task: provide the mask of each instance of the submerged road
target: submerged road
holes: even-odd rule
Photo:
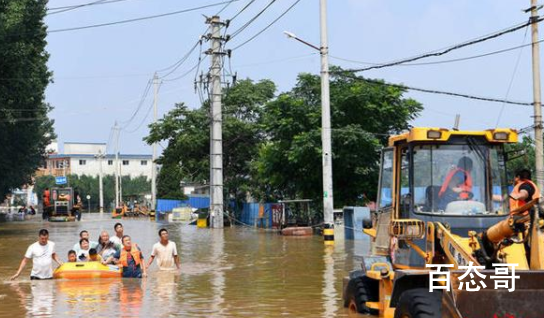
[[[342,279],[349,271],[359,267],[361,254],[368,250],[368,242],[343,241],[341,228],[336,230],[337,240],[334,249],[325,248],[321,237],[284,237],[272,232],[243,227],[227,228],[223,230],[199,229],[193,226],[170,223],[158,223],[144,219],[114,220],[104,216],[84,214],[82,222],[60,223],[51,223],[34,220],[23,222],[0,223],[0,317],[121,317],[348,317],[348,312],[342,305]],[[106,230],[113,236],[113,225],[118,221],[123,223],[125,231],[141,248],[146,259],[150,256],[152,245],[158,241],[158,230],[163,227],[169,230],[171,239],[177,244],[182,266],[180,273],[160,272],[154,263],[147,279],[111,279],[76,281],[65,280],[29,281],[30,263],[16,281],[9,281],[10,276],[14,274],[28,246],[37,240],[38,230],[43,227],[49,229],[51,241],[55,242],[58,255],[65,262],[67,252],[78,240],[78,233],[84,229],[90,232],[92,240],[97,240],[100,231]]]

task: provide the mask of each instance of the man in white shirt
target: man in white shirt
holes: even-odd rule
[[[159,232],[160,241],[154,245],[150,259],[147,265],[147,269],[151,265],[155,258],[157,258],[157,262],[160,270],[171,270],[180,269],[180,263],[177,251],[176,244],[169,239],[168,231],[162,227]]]
[[[113,242],[118,250],[122,249],[123,246],[122,239],[124,235],[124,231],[123,226],[121,223],[116,223],[114,226],[115,235],[109,238],[110,242]]]
[[[48,231],[42,228],[39,232],[39,237],[38,241],[29,246],[16,274],[11,277],[11,281],[15,279],[19,276],[26,265],[29,259],[32,259],[33,265],[30,278],[31,280],[38,279],[50,279],[53,277],[52,260],[53,260],[61,266],[62,264],[55,251],[55,243],[51,241],[48,241],[49,235]]]

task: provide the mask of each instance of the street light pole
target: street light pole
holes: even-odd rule
[[[329,64],[328,57],[329,53],[327,27],[327,0],[320,0],[320,24],[321,46],[320,48],[299,38],[294,34],[285,30],[284,32],[287,36],[319,51],[321,56],[321,76],[322,130],[322,172],[323,188],[324,238],[325,245],[334,245],[333,194],[332,163],[331,121],[330,110],[330,94],[329,71]]]
[[[329,66],[328,55],[329,53],[327,27],[327,0],[320,0],[320,20],[321,46],[320,50],[321,56],[321,76],[322,122],[322,146],[323,190],[324,229],[324,240],[326,245],[334,245],[333,215],[333,201],[332,156],[331,128],[330,107],[329,76]]]

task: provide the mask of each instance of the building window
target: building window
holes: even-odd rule
[[[142,166],[146,166],[148,162],[146,161],[148,160],[142,160],[141,163]]]
[[[108,160],[108,165],[111,165],[109,166],[113,165],[113,160]]]
[[[86,165],[86,160],[79,160],[79,165]]]
[[[123,159],[122,164],[125,166],[129,165],[129,160],[124,160]]]

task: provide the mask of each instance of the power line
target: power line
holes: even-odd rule
[[[61,9],[58,11],[47,13],[47,16],[53,15],[61,13],[78,9],[83,7],[95,5],[100,4],[109,3],[111,2],[105,2],[108,0],[98,0],[96,1],[84,4],[72,6],[68,6],[63,9]],[[47,9],[47,11],[50,11],[54,9],[52,9]],[[118,1],[120,0],[116,0]]]
[[[540,40],[535,42],[508,48],[499,50],[477,55],[460,58],[431,62],[411,63],[404,63],[397,66],[416,66],[433,65],[444,64],[463,61],[475,59],[490,56],[507,52],[530,46],[534,44],[544,42],[544,40]],[[378,63],[360,61],[351,59],[342,58],[337,56],[329,55],[332,59],[353,63],[367,65],[382,65]]]
[[[408,86],[401,84],[388,83],[384,81],[369,79],[360,77],[353,74],[349,74],[348,71],[334,71],[330,73],[336,75],[341,76],[355,80],[366,82],[370,84],[380,85],[421,92],[441,95],[445,95],[464,98],[483,101],[489,102],[493,102],[509,104],[525,106],[533,106],[533,103],[528,102],[524,102],[514,101],[496,98],[485,97],[472,95],[461,93],[444,91],[429,89]]]
[[[128,133],[133,133],[139,130],[145,122],[149,116],[154,105],[153,100],[149,107],[145,116],[145,118],[144,116],[138,126],[132,130],[127,130],[124,128],[121,129]],[[159,92],[162,85],[162,82],[160,82],[157,89],[157,93]]]
[[[71,9],[69,10],[77,9],[82,7],[98,5],[114,3],[118,2],[129,1],[127,0],[100,0],[92,2],[91,2],[78,5],[74,5],[57,7],[47,8],[47,11],[51,11],[62,10]],[[59,12],[54,12],[47,15],[59,13],[61,12]]]
[[[150,80],[149,79],[145,88],[140,101],[136,109],[130,118],[126,121],[121,121],[120,123],[125,125],[126,126],[130,125],[130,124],[134,119],[140,110],[148,95],[151,88],[152,81]]]
[[[282,13],[279,17],[274,20],[264,28],[253,36],[244,42],[232,49],[232,51],[233,51],[247,44],[267,30],[269,28],[284,16],[298,4],[301,0],[298,0],[294,3]]]
[[[252,0],[247,4],[237,13],[231,18],[228,20],[232,22],[235,19],[242,13],[251,5],[256,1],[254,0]]]
[[[135,22],[145,20],[153,19],[158,18],[175,15],[188,12],[195,11],[203,9],[222,5],[231,2],[238,1],[242,0],[231,0],[229,1],[224,1],[212,4],[197,7],[181,10],[166,13],[155,15],[118,21],[106,23],[75,27],[59,29],[51,30],[47,33],[55,33],[73,31],[94,28],[115,25]]]
[[[543,20],[543,18],[539,18],[534,20],[530,20],[527,22],[489,35],[455,45],[439,51],[435,51],[427,53],[422,54],[418,56],[413,57],[395,61],[393,62],[381,64],[359,69],[352,69],[348,71],[355,72],[360,72],[394,66],[430,57],[439,56],[446,54],[452,51],[456,50],[492,39],[496,38],[503,35],[514,32],[534,23],[537,23]]]
[[[192,68],[187,71],[179,76],[171,79],[166,79],[162,81],[166,82],[169,82],[178,80],[185,77],[186,76],[196,69],[199,66],[200,62],[196,64],[192,67]]]
[[[223,12],[230,4],[236,1],[239,1],[237,0],[232,0],[230,1],[219,11],[215,14],[216,16]]]
[[[271,0],[269,4],[252,18],[238,29],[231,34],[230,40],[234,38],[247,28],[250,25],[266,11],[270,6],[276,2],[276,0]]]
[[[504,98],[507,99],[509,96],[518,68],[520,60],[522,55],[523,49],[520,49],[519,54],[518,54],[514,69],[512,73],[510,81]],[[501,118],[505,107],[505,104],[503,103],[499,112],[495,127],[498,127]],[[525,44],[528,28],[529,27],[526,27],[522,45]]]
[[[201,45],[201,40],[198,40],[193,46],[184,56],[175,63],[172,65],[166,68],[156,71],[158,72],[162,72],[172,68],[168,73],[162,76],[161,77],[161,78],[165,78],[172,74],[173,73],[185,62],[196,49],[198,46],[200,42]]]

